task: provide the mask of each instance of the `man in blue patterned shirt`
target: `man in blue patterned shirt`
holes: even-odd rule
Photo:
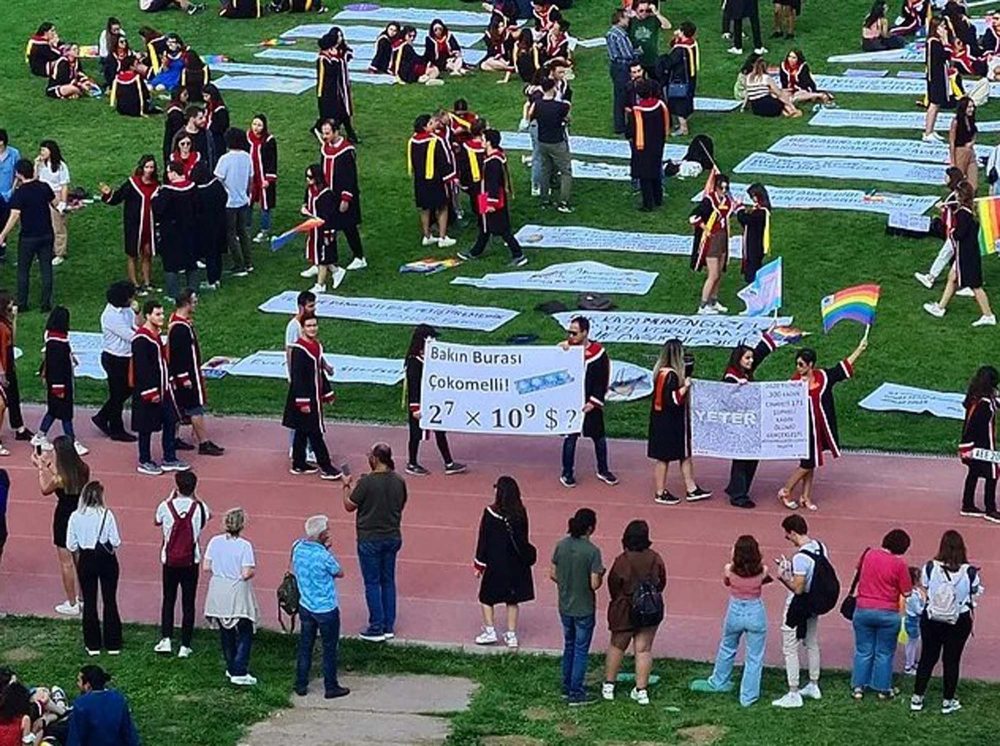
[[[611,27],[606,35],[606,45],[609,62],[609,71],[613,84],[613,124],[615,133],[624,134],[626,130],[625,120],[626,88],[629,81],[629,68],[638,57],[628,33],[629,20],[624,9],[616,9],[611,16]]]

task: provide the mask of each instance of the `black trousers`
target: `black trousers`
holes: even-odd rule
[[[419,425],[419,420],[408,414],[409,435],[408,444],[408,464],[418,464],[418,455],[420,443],[424,436],[424,432]],[[436,443],[445,465],[451,464],[453,460],[452,456],[445,432],[441,431],[434,431]]]
[[[338,230],[338,234],[343,234],[346,240],[354,258],[363,258],[364,254],[360,234],[357,225]],[[337,235],[335,234],[332,246],[333,260],[335,264],[338,262]]]
[[[478,257],[484,253],[490,239],[494,234],[483,226],[481,218],[479,224],[479,233],[476,241],[470,252],[472,256]],[[495,234],[501,237],[507,246],[513,259],[519,258],[524,255],[522,249],[511,230],[508,226],[505,232]]]
[[[82,622],[85,647],[89,650],[101,650],[116,651],[122,648],[122,625],[117,605],[117,590],[120,572],[117,557],[94,549],[80,549],[77,565],[78,577],[83,599]],[[97,608],[98,588],[103,602],[103,631]]]
[[[642,196],[642,204],[644,209],[651,209],[662,205],[663,199],[662,178],[640,178],[639,183]]]
[[[749,499],[749,493],[759,462],[755,460],[732,460],[729,483],[725,489],[726,494],[730,497],[731,501],[741,501]]]
[[[629,78],[629,65],[624,63],[611,63],[609,70],[613,85],[613,129],[616,134],[626,134],[625,109],[628,104],[627,89]]]
[[[316,458],[317,465],[324,471],[329,471],[333,468],[322,431],[318,430],[295,430],[292,443],[293,467],[297,469],[306,469],[306,443],[310,445]]]
[[[758,4],[757,0],[744,0],[746,4],[747,19],[749,20],[755,49],[763,48],[760,25]],[[732,19],[733,37],[733,46],[737,49],[743,49],[743,17]]]
[[[130,358],[116,356],[104,351],[101,355],[101,364],[108,377],[108,399],[97,413],[97,417],[106,423],[108,430],[114,434],[120,434],[126,432],[122,415],[124,404],[132,394],[132,387],[129,382]]]
[[[25,426],[21,409],[20,395],[15,363],[7,375],[7,386],[6,390],[9,424],[12,429],[19,430]]]
[[[161,637],[170,639],[174,630],[174,616],[178,587],[181,591],[182,624],[181,629],[181,645],[191,648],[195,619],[195,605],[199,572],[199,565],[193,565],[186,567],[171,567],[164,565],[162,569],[162,581],[163,591],[161,615]]]
[[[984,481],[984,491],[985,511],[990,512],[996,512],[996,500],[997,480],[992,475],[991,465],[986,463],[973,463],[968,466],[968,470],[964,485],[962,505],[963,510],[975,508],[975,496],[977,484],[981,477]]]
[[[54,237],[50,235],[41,237],[20,237],[18,247],[17,282],[17,300],[19,308],[22,312],[28,309],[29,281],[31,265],[37,255],[42,285],[40,303],[41,307],[51,307],[53,279],[52,270],[53,247]]]
[[[913,693],[922,697],[926,692],[930,677],[939,659],[943,659],[943,698],[947,700],[954,699],[960,673],[960,663],[965,645],[972,631],[972,617],[970,612],[962,613],[954,625],[929,620],[926,615],[921,616],[920,625],[922,646]]]

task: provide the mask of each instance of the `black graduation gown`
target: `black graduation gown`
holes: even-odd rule
[[[584,384],[585,402],[594,405],[593,409],[584,416],[582,435],[596,440],[605,436],[605,429],[603,409],[610,378],[610,360],[605,350],[599,343],[591,341],[585,351],[585,380]]]
[[[337,231],[355,227],[361,223],[360,196],[357,169],[356,151],[353,145],[347,139],[342,139],[339,147],[323,149],[324,172],[327,176],[330,191],[336,204],[332,217],[328,222],[329,229]],[[340,212],[340,204],[344,201],[350,203],[346,212]]]
[[[228,250],[226,220],[226,207],[228,196],[224,186],[214,177],[207,182],[197,186],[198,251],[197,256],[203,258],[226,254]]]
[[[323,414],[323,405],[333,401],[334,395],[326,375],[321,366],[322,354],[322,347],[318,342],[311,344],[306,340],[300,339],[290,347],[291,353],[290,380],[282,422],[284,427],[303,432],[325,432],[325,424]],[[300,405],[308,405],[309,412],[301,412]]]
[[[252,133],[248,131],[247,136],[247,145],[253,167],[254,187],[251,194],[252,202],[260,204],[262,210],[272,210],[276,204],[276,185],[278,170],[278,151],[276,138],[269,133],[262,142],[257,142]],[[265,189],[259,188],[264,178],[269,183]]]
[[[440,40],[433,39],[429,34],[425,39],[425,45],[424,58],[427,63],[436,67],[444,73],[448,60],[452,57],[461,55],[461,47],[453,35],[449,32],[445,38]]]
[[[436,210],[448,204],[446,182],[455,177],[454,169],[449,155],[447,143],[432,133],[422,132],[413,135],[408,144],[408,167],[414,181],[414,194],[417,207],[421,209]]]
[[[971,210],[963,207],[951,208],[953,212],[950,237],[955,251],[958,280],[958,286],[974,289],[982,287],[982,262],[979,244],[979,224]]]
[[[150,105],[150,92],[144,79],[136,72],[129,70],[123,70],[116,75],[111,85],[110,103],[120,115],[138,117],[145,115]]]
[[[324,50],[317,56],[317,92],[318,110],[320,119],[329,119],[338,124],[348,121],[353,113],[353,104],[348,65],[353,55],[349,50],[342,55],[334,50]]]
[[[33,36],[29,40],[26,49],[26,58],[31,74],[40,77],[49,77],[49,66],[61,57],[58,50],[51,46],[46,38]]]
[[[141,256],[144,235],[148,239],[152,255],[156,256],[156,229],[153,224],[152,195],[148,189],[144,189],[140,177],[133,175],[102,201],[111,206],[123,204],[124,248],[126,255],[135,258]]]
[[[753,351],[753,363],[749,374],[742,369],[728,368],[723,378],[724,382],[737,384],[749,382],[753,380],[753,375],[766,358],[776,349],[777,345],[773,338],[769,333],[765,332],[756,346]]]
[[[289,12],[293,13],[314,12],[319,12],[323,10],[323,0],[273,0],[271,8],[272,12]]]
[[[181,73],[180,86],[188,92],[188,101],[201,103],[204,99],[203,92],[204,86],[210,82],[211,78],[209,67],[199,59],[191,59],[190,55],[185,54],[186,64]]]
[[[198,217],[198,195],[196,186],[191,181],[185,181],[175,184],[163,184],[152,199],[153,212],[159,229],[159,248],[162,258],[164,272],[180,272],[195,269],[195,252],[199,244],[201,228]]]
[[[485,232],[500,235],[505,234],[511,230],[508,202],[507,167],[506,157],[502,150],[498,149],[485,157],[483,164],[483,174],[482,191],[484,192],[486,205],[493,208],[493,212],[483,212],[480,217]]]
[[[980,49],[982,54],[987,55],[993,55],[1000,54],[1000,35],[991,27],[987,28],[983,36],[980,41]]]
[[[479,214],[478,196],[482,188],[483,170],[485,155],[485,151],[482,141],[478,139],[468,139],[458,146],[458,152],[456,158],[456,165],[460,186],[469,196],[473,214]]]
[[[405,382],[406,390],[406,401],[408,412],[408,416],[411,417],[421,409],[421,384],[424,361],[422,356],[416,356],[408,355],[404,361]]]
[[[159,74],[163,68],[169,51],[167,44],[166,37],[162,35],[148,41],[146,45],[146,57],[153,76]]]
[[[48,331],[44,335],[44,378],[47,395],[47,414],[58,420],[69,420],[73,419],[74,388],[72,356],[68,336],[61,333]]]
[[[202,358],[197,335],[190,320],[181,317],[175,313],[171,317],[169,322],[167,348],[168,370],[174,386],[175,399],[179,408],[187,410],[205,406],[207,399],[205,385],[201,370]]]
[[[664,367],[659,370],[654,385],[654,392],[649,419],[647,449],[647,457],[662,462],[680,461],[691,457],[691,438],[689,404],[686,396],[679,393],[681,387],[680,376],[672,369]]]
[[[780,85],[782,89],[788,89],[794,91],[799,91],[816,92],[818,89],[813,78],[812,78],[808,63],[802,63],[794,70],[788,66],[784,61],[779,68]]]
[[[163,426],[163,405],[176,407],[173,396],[166,354],[158,334],[150,331],[143,326],[138,329],[132,339],[131,375],[133,387],[131,409],[131,427],[137,433],[159,432]]]
[[[164,124],[163,151],[163,162],[167,163],[170,159],[173,148],[173,141],[176,134],[185,126],[184,111],[184,106],[178,102],[171,102],[166,110]]]
[[[976,476],[995,479],[1000,475],[1000,466],[989,462],[972,460],[971,452],[975,447],[996,451],[996,429],[995,424],[997,401],[991,398],[981,398],[966,408],[966,412],[959,449],[959,455],[967,466]]]
[[[671,114],[687,119],[694,112],[694,99],[697,86],[698,62],[699,55],[697,45],[676,43],[669,53],[661,56],[657,66],[657,79],[664,83],[664,96]],[[684,84],[684,96],[675,96],[670,94],[671,86]]]
[[[950,51],[936,38],[932,38],[927,41],[926,49],[927,69],[926,75],[927,87],[927,100],[929,104],[935,104],[944,108],[953,108],[955,104],[954,94],[949,79],[948,61],[951,55]]]
[[[475,557],[475,564],[482,572],[478,601],[489,606],[501,603],[523,603],[535,598],[531,568],[522,558],[529,541],[529,532],[527,516],[522,520],[506,520],[489,508],[485,508],[479,527]]]
[[[73,84],[77,83],[80,75],[79,60],[71,63],[68,58],[61,56],[49,65],[49,76],[46,91],[46,95],[52,98],[61,98],[59,91],[60,86]]]
[[[807,458],[800,460],[800,467],[810,469],[824,465],[824,451],[830,452],[834,458],[838,458],[840,453],[833,388],[840,383],[853,377],[853,366],[845,359],[831,368],[815,370],[813,374],[816,386],[809,389],[808,400],[808,428],[809,454]],[[790,380],[802,380],[797,374]]]
[[[741,271],[746,283],[752,283],[764,260],[764,238],[767,230],[769,219],[769,209],[762,207],[756,208],[745,208],[737,211],[736,217],[743,228]]]
[[[101,70],[106,89],[112,87],[114,80],[119,73],[129,70],[135,58],[130,52],[122,56],[112,53],[100,61]]]
[[[416,83],[425,70],[421,69],[425,66],[423,59],[416,53],[411,43],[405,42],[394,49],[391,64],[391,73],[405,83]]]
[[[369,71],[384,73],[390,73],[390,66],[393,54],[393,46],[392,41],[384,32],[377,37],[375,44],[375,52],[369,66]]]
[[[308,262],[312,265],[326,265],[334,263],[333,251],[334,229],[335,214],[339,206],[339,201],[327,186],[319,190],[311,186],[306,189],[304,201],[307,209],[314,216],[323,220],[323,225],[312,229],[306,234],[305,249],[305,255]]]
[[[225,18],[236,19],[257,18],[261,18],[261,0],[227,0],[219,15]]]
[[[750,498],[749,493],[759,464],[758,460],[748,460],[734,459],[731,464],[730,473],[730,478],[725,491],[735,505]],[[724,375],[723,381],[727,383],[738,384],[752,381],[755,372],[762,363],[776,348],[776,344],[770,334],[764,332],[753,352],[753,363],[749,372],[741,368],[729,367]]]
[[[515,67],[521,79],[526,83],[530,83],[534,80],[536,72],[544,67],[547,57],[544,52],[537,44],[533,44],[527,52],[522,52],[516,55],[515,63]]]
[[[220,101],[211,103],[206,109],[206,122],[204,130],[210,149],[207,154],[209,167],[213,170],[218,161],[227,149],[225,143],[225,133],[230,127],[230,118],[228,110],[224,103]]]
[[[635,179],[661,179],[663,170],[663,151],[670,128],[669,112],[664,102],[659,99],[645,99],[627,110],[627,130],[631,152],[631,176]]]

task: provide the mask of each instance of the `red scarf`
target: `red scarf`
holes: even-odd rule
[[[142,203],[140,222],[139,249],[147,244],[152,246],[153,240],[153,220],[151,202],[152,197],[160,184],[155,180],[148,184],[142,180],[141,176],[133,175],[129,180],[140,195]]]
[[[264,189],[264,168],[262,158],[262,145],[269,139],[269,134],[265,132],[263,135],[257,135],[252,130],[248,130],[246,135],[250,149],[249,153],[251,158],[252,166],[252,176],[251,201],[254,203],[262,202],[262,198]]]

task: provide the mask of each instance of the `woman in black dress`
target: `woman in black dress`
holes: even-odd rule
[[[353,98],[348,67],[353,57],[353,50],[347,45],[342,29],[334,27],[318,41],[320,51],[317,57],[317,90],[318,118],[313,129],[318,134],[323,121],[329,120],[338,125],[342,125],[352,142],[357,142],[358,138],[353,128]]]
[[[672,505],[679,503],[680,499],[667,490],[668,463],[679,460],[688,502],[702,500],[711,496],[711,492],[703,490],[694,481],[691,453],[690,413],[688,399],[691,383],[682,343],[677,339],[671,339],[664,344],[653,372],[654,392],[649,421],[647,456],[655,461],[654,474],[656,490],[654,501],[659,504]]]
[[[697,77],[700,66],[700,51],[696,37],[696,26],[690,22],[683,22],[672,40],[672,50],[660,58],[657,67],[657,77],[664,85],[664,94],[670,114],[678,119],[679,130],[675,133],[684,136],[689,134],[688,120],[693,112],[697,85]]]
[[[74,408],[74,367],[76,360],[70,348],[69,338],[70,312],[65,306],[56,306],[49,314],[45,330],[42,374],[47,392],[47,408],[39,426],[36,445],[46,446],[47,440],[47,432],[57,419],[61,422],[63,433],[73,440],[77,451],[81,455],[86,455],[88,449],[81,443],[75,439],[73,424]]]
[[[518,484],[512,477],[502,476],[497,479],[493,504],[484,510],[480,523],[474,563],[476,575],[481,578],[479,595],[484,623],[482,633],[475,638],[476,644],[485,645],[497,643],[498,639],[494,624],[494,606],[503,602],[507,610],[507,630],[503,639],[508,648],[518,648],[516,629],[519,604],[535,599],[531,568],[537,559],[537,553],[529,540],[528,516],[522,502]]]
[[[927,107],[923,137],[923,141],[942,141],[943,138],[934,131],[937,116],[941,108],[949,109],[955,106],[955,98],[949,75],[949,61],[951,54],[951,37],[947,23],[943,18],[935,17],[929,22],[926,47],[926,99]]]
[[[771,204],[765,187],[758,182],[748,186],[747,193],[751,199],[751,205],[742,205],[737,208],[736,217],[743,229],[742,244],[741,273],[748,284],[753,283],[757,272],[763,264],[764,258],[770,251],[770,220]]]
[[[971,324],[975,326],[996,326],[996,318],[991,309],[988,298],[982,286],[982,266],[979,242],[979,223],[975,216],[974,191],[968,181],[962,181],[956,189],[954,202],[944,207],[944,222],[956,256],[940,301],[924,304],[925,311],[938,318],[943,317],[950,301],[959,288],[971,288],[982,316]]]
[[[156,234],[152,211],[152,198],[159,186],[156,160],[152,155],[142,155],[131,177],[114,190],[103,182],[98,185],[102,201],[111,206],[123,204],[124,248],[127,259],[127,277],[132,284],[143,289],[146,294],[151,286],[151,260],[156,254]],[[141,270],[141,284],[137,271],[137,261]]]
[[[967,475],[964,483],[961,515],[975,517],[982,515],[991,522],[1000,523],[1000,515],[997,511],[996,500],[997,480],[1000,470],[997,464],[972,459],[972,451],[976,448],[996,450],[996,432],[995,425],[1000,375],[994,366],[981,366],[971,380],[963,404],[966,412],[959,449],[959,456],[967,468]],[[984,479],[984,490],[985,512],[975,506],[975,493],[979,479]]]

